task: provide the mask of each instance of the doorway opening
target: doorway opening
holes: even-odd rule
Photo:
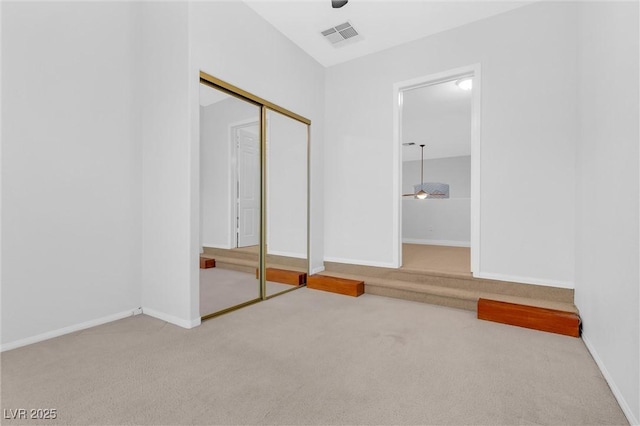
[[[260,133],[259,121],[250,121],[243,123],[231,125],[230,135],[231,155],[230,163],[234,172],[232,177],[230,194],[232,198],[230,205],[235,208],[231,216],[231,232],[234,237],[234,248],[254,248],[256,253],[260,242]]]
[[[396,175],[398,200],[396,217],[397,246],[395,252],[397,267],[419,271],[470,275],[479,270],[479,150],[480,66],[474,65],[398,83],[394,87],[397,102],[395,106],[395,151],[398,157]]]

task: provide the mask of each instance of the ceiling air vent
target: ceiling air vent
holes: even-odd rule
[[[343,42],[347,40],[356,38],[359,34],[348,21],[344,23],[336,26],[323,31],[320,33],[333,45],[338,45]]]

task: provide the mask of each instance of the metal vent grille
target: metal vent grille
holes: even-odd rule
[[[346,22],[341,24],[323,31],[321,33],[331,44],[335,45],[339,43],[343,42],[348,39],[352,39],[360,34],[353,27],[350,22]]]

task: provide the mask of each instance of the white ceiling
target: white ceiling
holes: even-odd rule
[[[468,1],[454,0],[442,1],[420,0],[351,0],[341,9],[332,9],[330,0],[242,0],[252,9],[321,64],[328,67],[495,15],[529,4],[536,0]],[[403,120],[403,142],[415,142],[416,146],[403,146],[403,161],[420,160],[420,144],[425,143],[425,159],[470,155],[471,91],[462,91],[452,82],[412,90],[404,93]],[[347,21],[361,34],[357,41],[335,48],[319,32]],[[229,95],[201,85],[201,105],[206,106],[224,99]]]
[[[532,0],[522,1],[513,0],[491,1],[478,0],[472,1],[449,0],[445,1],[416,0],[410,1],[386,0],[351,0],[341,9],[332,9],[330,0],[294,0],[285,1],[263,0],[244,0],[244,2],[277,29],[325,67],[330,66],[389,48],[498,14],[532,3]],[[319,32],[344,22],[349,21],[362,36],[359,41],[335,48]]]
[[[454,81],[403,91],[402,116],[402,143],[414,142],[414,146],[402,146],[403,161],[420,160],[421,156],[420,144],[425,144],[424,153],[424,158],[428,159],[470,155],[471,119],[471,97],[472,91],[465,91],[459,88]]]

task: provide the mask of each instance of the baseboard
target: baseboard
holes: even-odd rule
[[[352,259],[333,257],[325,257],[324,260],[326,262],[333,262],[340,263],[357,265],[378,267],[391,268],[398,268],[395,264],[391,263],[370,261]]]
[[[432,245],[441,246],[462,247],[470,247],[470,242],[468,241],[441,240],[421,239],[403,238],[402,242],[405,243],[411,244]]]
[[[132,316],[141,314],[143,312],[138,308],[132,308],[132,309],[81,323],[66,327],[44,333],[16,341],[7,343],[0,347],[0,352],[3,352],[43,341],[57,337],[97,326],[125,318]]]
[[[325,267],[324,266],[320,266],[312,269],[311,270],[309,275],[311,275],[319,273],[325,271]]]
[[[204,242],[206,243],[202,243],[202,252],[200,253],[204,253],[204,249],[207,248],[212,248],[225,249],[229,250],[234,248],[229,245],[223,244],[212,244],[208,243]]]
[[[149,308],[143,307],[142,311],[144,314],[155,318],[178,326],[183,328],[190,329],[200,325],[201,321],[200,317],[190,320],[186,320],[158,311]]]
[[[582,340],[602,373],[604,377],[627,419],[631,425],[640,425],[638,418],[636,418],[629,405],[620,391],[616,384],[588,337],[583,330],[582,336]]]
[[[570,289],[574,289],[574,284],[571,282],[551,280],[542,279],[527,277],[516,276],[500,274],[479,272],[475,273],[474,271],[473,275],[475,278],[488,279],[492,280],[512,282],[537,285]]]

